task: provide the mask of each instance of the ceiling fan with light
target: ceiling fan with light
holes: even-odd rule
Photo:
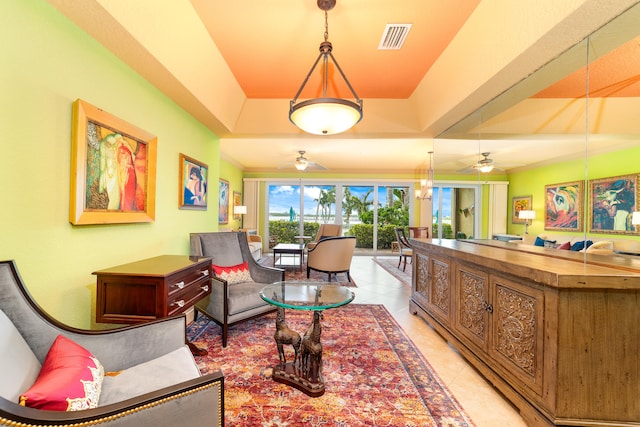
[[[305,155],[306,151],[302,150],[298,150],[299,156],[295,158],[295,162],[291,163],[286,163],[279,168],[287,168],[293,166],[299,171],[304,171],[308,169],[319,170],[326,170],[327,168],[315,162],[309,160]]]
[[[504,169],[497,167],[494,163],[493,159],[489,158],[490,152],[484,152],[480,154],[484,157],[479,160],[474,164],[466,167],[457,171],[459,173],[476,173],[478,172],[487,174],[493,171],[504,171]]]

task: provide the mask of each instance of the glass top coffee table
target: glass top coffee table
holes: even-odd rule
[[[350,303],[355,298],[355,294],[346,287],[330,282],[293,281],[289,282],[278,282],[264,287],[260,294],[263,300],[277,307],[276,330],[274,337],[278,350],[280,363],[273,368],[273,380],[293,386],[311,397],[318,397],[324,394],[325,388],[322,376],[322,345],[320,340],[321,332],[320,316],[322,311],[342,306]],[[303,335],[289,328],[285,320],[285,309],[313,311],[313,319],[312,323]],[[287,361],[283,345],[292,345],[294,352],[293,361]]]

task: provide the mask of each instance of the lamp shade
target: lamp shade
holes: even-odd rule
[[[319,135],[330,135],[340,133],[349,129],[362,120],[362,110],[361,106],[354,102],[348,100],[336,98],[318,98],[304,101],[292,106],[289,116],[291,122],[304,131],[308,133]]]
[[[247,212],[247,206],[241,205],[236,205],[238,206],[234,206],[234,214],[246,214]]]
[[[640,225],[640,211],[634,211],[632,215],[632,225]]]
[[[518,218],[520,219],[531,220],[536,218],[536,214],[534,210],[520,210],[518,213]]]

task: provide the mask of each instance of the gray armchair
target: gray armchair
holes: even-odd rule
[[[247,240],[247,234],[243,232],[210,232],[206,233],[190,233],[190,255],[195,256],[206,256],[212,258],[212,263],[217,266],[234,266],[247,262],[251,280],[231,284],[223,278],[213,275],[212,280],[212,290],[210,295],[196,304],[196,310],[208,316],[222,327],[222,344],[225,348],[227,344],[228,330],[230,325],[256,317],[275,310],[274,306],[268,304],[261,298],[259,292],[265,285],[284,280],[284,270],[262,266],[252,257]]]
[[[57,425],[153,426],[162,425],[223,426],[223,377],[220,372],[201,376],[186,343],[185,316],[168,318],[139,325],[103,331],[89,331],[69,327],[53,319],[39,307],[26,290],[13,261],[1,261],[0,266],[0,349],[0,426]],[[121,372],[115,379],[105,377],[97,408],[69,412],[37,409],[19,405],[16,397],[32,384],[52,344],[59,334],[87,349],[103,366],[105,372]]]
[[[351,282],[350,271],[350,267],[356,243],[356,238],[352,236],[341,236],[339,237],[328,237],[318,240],[313,248],[309,248],[307,256],[307,278],[309,278],[311,269],[312,270],[328,273],[328,280],[331,281],[332,274],[341,273],[346,273],[348,281]]]

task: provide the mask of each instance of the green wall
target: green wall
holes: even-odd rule
[[[0,31],[2,59],[0,69],[0,119],[2,132],[0,162],[0,260],[13,259],[30,291],[40,305],[60,321],[78,327],[90,327],[94,321],[95,281],[92,271],[161,254],[189,254],[188,233],[194,231],[213,231],[218,229],[217,212],[218,180],[220,176],[230,181],[231,190],[240,191],[242,184],[241,172],[231,164],[219,161],[219,139],[201,124],[43,0],[7,0],[0,2]],[[72,103],[79,98],[158,136],[156,222],[140,224],[73,226],[69,223],[71,123]],[[209,207],[207,211],[178,210],[179,172],[179,152],[209,165]]]
[[[616,176],[640,173],[640,144],[638,146],[604,154],[589,154],[588,159],[575,160],[562,162],[539,168],[509,175],[509,200],[515,196],[526,196],[531,195],[533,208],[536,212],[536,218],[529,227],[529,234],[536,235],[544,232],[545,185],[584,180],[597,179]],[[597,233],[590,236],[599,238],[606,237],[640,240],[640,237],[616,234]],[[525,226],[521,224],[513,224],[509,220],[508,233],[519,234],[524,233]],[[585,212],[589,212],[589,200],[585,205]],[[585,232],[580,233],[574,232],[569,235],[583,235]],[[511,218],[511,206],[509,206],[509,218]],[[585,228],[588,234],[588,222]],[[555,229],[553,233],[559,233]],[[586,188],[588,194],[588,184]]]

